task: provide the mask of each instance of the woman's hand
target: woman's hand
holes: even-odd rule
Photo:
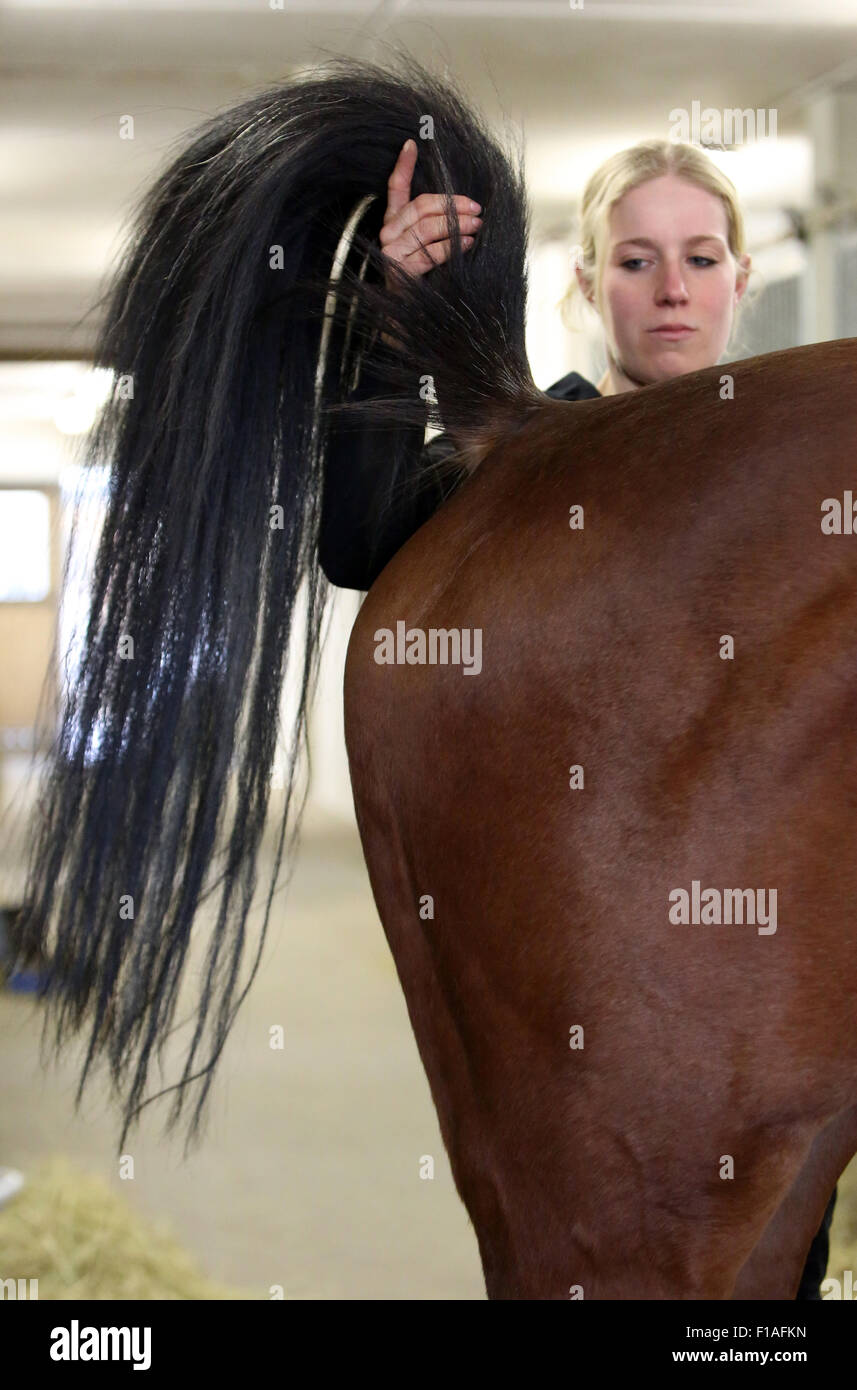
[[[385,256],[416,276],[424,274],[447,259],[451,253],[451,242],[443,195],[424,193],[411,200],[410,189],[418,154],[415,140],[408,140],[402,148],[388,182],[388,203],[379,238]],[[455,195],[454,203],[462,235],[462,245],[467,250],[473,243],[483,220],[475,214],[482,210],[479,204],[464,195]],[[396,289],[391,275],[384,275],[387,289]],[[382,340],[395,347],[395,341],[382,332]],[[420,240],[430,251],[421,249]]]

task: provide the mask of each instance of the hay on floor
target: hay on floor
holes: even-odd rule
[[[838,1278],[842,1286],[842,1296],[847,1297],[848,1288],[853,1289],[852,1298],[857,1297],[857,1157],[851,1162],[839,1180],[837,1199],[831,1231],[827,1276]]]
[[[65,1158],[56,1157],[25,1173],[26,1186],[0,1210],[0,1278],[38,1279],[38,1300],[223,1300],[260,1298],[259,1294],[219,1285],[205,1278],[190,1255],[180,1248],[166,1224],[152,1225],[102,1179],[74,1168]]]

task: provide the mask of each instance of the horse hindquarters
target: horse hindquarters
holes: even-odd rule
[[[392,561],[369,595],[353,631],[346,673],[346,727],[354,793],[372,880],[463,1199],[493,1263],[488,1289],[503,1297],[565,1297],[575,1284],[589,1297],[731,1298],[756,1246],[774,1238],[779,1208],[792,1204],[790,1261],[805,1253],[837,1174],[801,1179],[813,1143],[857,1098],[857,1052],[851,1022],[857,974],[857,752],[852,713],[857,661],[857,548],[819,531],[819,501],[848,487],[850,420],[845,390],[856,345],[841,342],[734,365],[736,398],[724,410],[717,369],[609,401],[550,406],[494,455]],[[377,664],[372,641],[401,620],[425,631],[484,628],[481,672],[471,677],[447,665]],[[779,894],[779,924],[671,916],[675,890],[695,885],[725,900],[725,889]],[[670,445],[675,416],[690,420],[706,443],[705,468],[694,469]],[[830,399],[809,456],[795,445],[822,380]],[[785,1296],[794,1276],[768,1263],[757,1297]],[[570,503],[585,508],[585,529],[569,532]],[[735,660],[722,660],[722,633],[734,634]],[[434,896],[434,918],[420,918],[421,895]],[[832,1166],[850,1158],[844,1138]],[[398,847],[385,859],[382,832]]]

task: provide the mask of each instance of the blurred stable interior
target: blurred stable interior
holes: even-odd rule
[[[676,107],[777,109],[777,138],[712,152],[736,184],[744,208],[757,302],[744,315],[738,357],[857,333],[857,0],[744,0],[738,3],[588,4],[578,13],[562,0],[424,0],[394,5],[363,0],[268,4],[92,0],[86,4],[8,0],[0,24],[5,80],[0,105],[4,194],[0,216],[0,902],[8,940],[22,889],[23,845],[31,788],[24,782],[43,687],[49,713],[58,685],[50,653],[56,629],[63,648],[86,614],[85,565],[58,611],[69,499],[80,483],[80,448],[105,386],[88,368],[98,316],[93,312],[133,203],[168,158],[172,143],[210,112],[315,60],[318,47],[384,61],[385,38],[409,45],[422,60],[449,66],[492,120],[505,111],[524,130],[533,214],[528,342],[534,378],[544,388],[574,369],[596,382],[604,367],[595,316],[570,333],[556,308],[573,272],[576,208],[587,176],[610,153],[649,135],[665,136]],[[359,595],[336,593],[312,725],[313,772],[299,873],[280,913],[263,977],[248,998],[221,1077],[213,1137],[188,1166],[162,1148],[154,1118],[134,1143],[140,1174],[129,1199],[149,1215],[166,1213],[211,1276],[253,1289],[279,1281],[293,1297],[483,1297],[475,1242],[444,1165],[436,1121],[362,863],[353,814],[342,730],[341,669]],[[59,1149],[115,1184],[114,1119],[106,1101],[83,1121],[72,1116],[73,1067],[54,1081],[40,1074],[34,1051],[39,1030],[8,981],[0,996],[0,1163],[24,1168]],[[299,1052],[289,1076],[272,1073],[255,1033],[283,1018]],[[93,538],[102,514],[105,479],[94,471],[85,481]],[[440,1164],[435,1184],[417,1181],[417,1159],[429,1151]],[[120,139],[120,119],[134,115],[134,140]],[[271,832],[280,824],[275,778]]]

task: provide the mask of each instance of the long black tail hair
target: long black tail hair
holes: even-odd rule
[[[119,1148],[143,1105],[175,1090],[167,1128],[174,1128],[189,1084],[199,1082],[188,1142],[194,1139],[226,1035],[258,967],[288,824],[290,859],[306,794],[297,791],[329,591],[317,554],[325,449],[330,429],[369,421],[408,425],[440,423],[463,452],[486,428],[501,433],[539,405],[524,347],[528,210],[520,155],[505,151],[453,85],[404,54],[390,67],[334,57],[309,74],[265,90],[202,125],[141,200],[126,249],[108,290],[95,364],[112,372],[112,392],[86,442],[86,463],[108,469],[106,512],[92,572],[91,600],[79,667],[65,682],[41,784],[20,927],[22,956],[43,960],[46,1038],[58,1056],[67,1036],[90,1029],[76,1106],[95,1058],[104,1055],[125,1113]],[[411,191],[446,194],[454,246],[448,262],[417,278],[388,263],[378,240],[391,170],[408,136],[420,150]],[[272,882],[251,974],[239,994],[240,969],[279,732],[280,699],[289,660],[299,660],[299,705],[289,737],[284,809]],[[145,1099],[151,1054],[171,1034],[198,906],[219,888],[221,898],[193,1003],[195,1025],[180,1080]],[[473,250],[462,252],[452,197],[462,192],[482,203],[484,224]],[[388,395],[363,402],[348,400],[356,366],[371,346]],[[399,345],[393,350],[373,341],[381,323]]]

